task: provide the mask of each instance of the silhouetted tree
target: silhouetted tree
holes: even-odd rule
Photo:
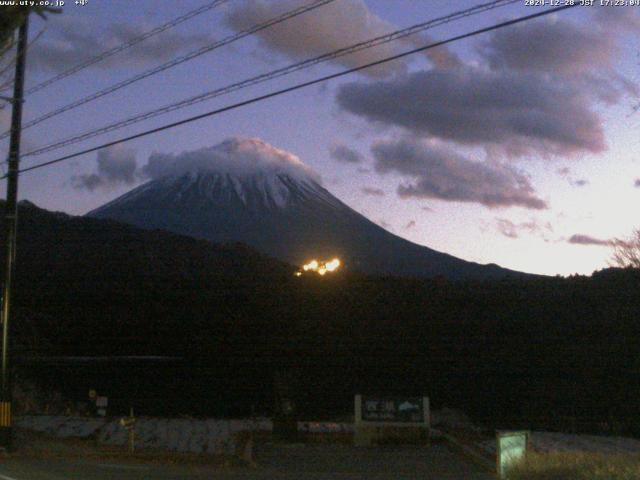
[[[624,268],[640,268],[640,228],[637,228],[629,238],[623,239],[617,238],[612,241],[613,252],[610,264],[613,266]]]

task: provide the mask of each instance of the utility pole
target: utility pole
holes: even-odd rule
[[[9,335],[10,303],[12,280],[15,269],[17,222],[17,198],[21,129],[25,67],[26,61],[28,29],[28,14],[19,29],[14,84],[10,144],[9,149],[7,183],[7,194],[4,219],[5,225],[5,274],[2,296],[1,322],[2,326],[2,342],[0,380],[0,446],[7,450],[11,449],[12,431],[12,420],[11,415],[12,395],[9,365]]]

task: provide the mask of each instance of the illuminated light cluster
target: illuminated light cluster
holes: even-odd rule
[[[306,264],[302,266],[302,270],[298,270],[295,274],[297,276],[301,276],[303,272],[315,272],[322,276],[324,276],[328,272],[333,272],[339,268],[341,264],[340,259],[335,258],[330,261],[326,262],[321,262],[315,259]]]

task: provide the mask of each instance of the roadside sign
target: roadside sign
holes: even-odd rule
[[[394,427],[411,427],[426,431],[428,441],[430,426],[430,410],[428,397],[381,397],[355,395],[355,432],[354,441],[356,445],[369,445],[376,440],[392,433]],[[410,428],[405,430],[409,432]]]
[[[497,432],[496,436],[497,442],[497,470],[499,479],[505,478],[506,473],[511,466],[521,461],[525,458],[528,447],[530,433],[527,431],[510,431],[506,432]]]
[[[94,400],[96,399],[97,395],[97,391],[94,389],[90,389],[88,395],[89,399]]]
[[[97,396],[96,399],[96,407],[101,408],[106,408],[108,405],[108,397],[102,396]]]
[[[362,397],[361,420],[367,422],[420,423],[424,423],[424,418],[425,406],[422,397],[392,398],[384,398]]]

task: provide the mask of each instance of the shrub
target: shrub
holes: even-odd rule
[[[511,468],[507,476],[508,480],[635,480],[640,479],[640,455],[633,454],[608,455],[588,453],[561,453],[543,454],[529,453],[525,461]]]

